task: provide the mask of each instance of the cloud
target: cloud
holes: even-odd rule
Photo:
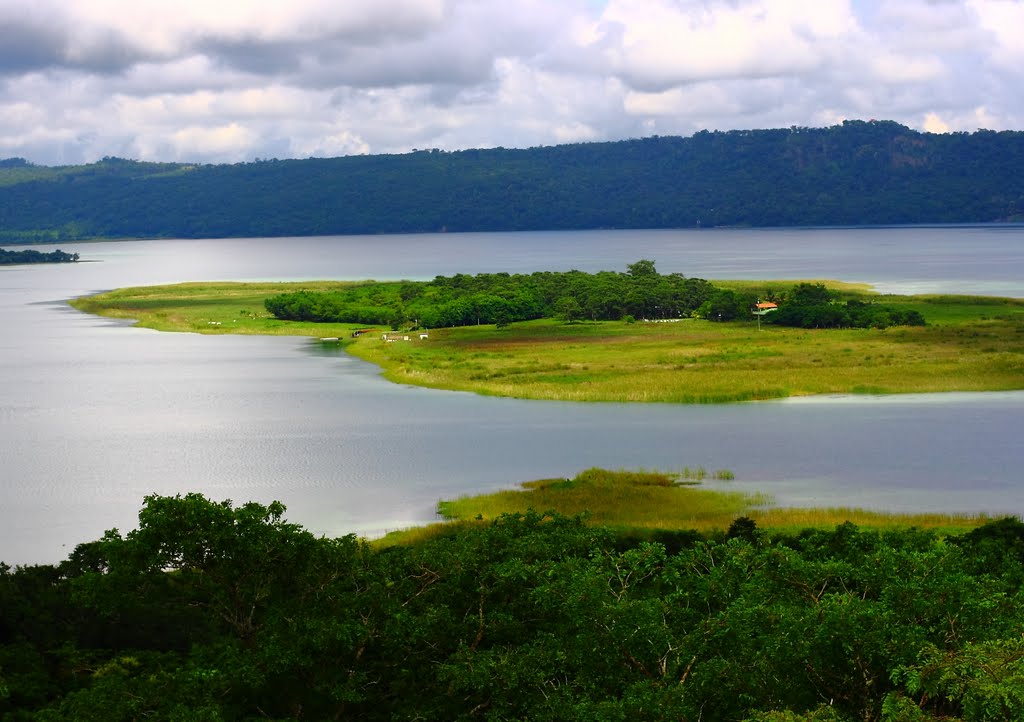
[[[918,57],[888,53],[882,53],[872,59],[869,66],[875,78],[882,83],[902,84],[907,83],[924,83],[936,79],[943,74],[945,68],[942,62],[935,56],[926,56]]]
[[[828,42],[854,27],[853,17],[838,4],[825,2],[810,4],[780,0],[748,2],[675,2],[671,0],[612,0],[606,8],[603,18],[605,55],[612,70],[636,90],[659,91],[691,82],[742,77],[769,77],[812,72],[827,62],[829,51]]]
[[[1018,0],[606,0],[502,0],[176,0],[88,0],[6,0],[0,8],[0,152],[44,163],[82,162],[113,154],[145,159],[231,162],[256,158],[406,151],[415,148],[517,147],[718,129],[823,125],[851,117],[893,119],[919,129],[973,130],[982,124],[995,128],[1023,128],[1024,4]]]
[[[990,56],[991,63],[996,67],[1009,73],[1018,79],[1024,78],[1024,40],[1021,35],[1021,28],[1024,28],[1024,4],[1018,0],[975,0],[969,4],[978,17],[978,25],[992,36],[994,43]]]
[[[73,32],[69,26],[51,25],[34,13],[18,16],[9,13],[9,7],[0,11],[0,76],[10,76],[36,70],[71,68],[85,72],[109,73],[130,65],[145,56],[114,31],[98,28]]]
[[[923,124],[923,129],[930,133],[945,133],[949,132],[950,128],[949,124],[944,121],[935,112],[931,112],[926,114]]]
[[[251,146],[255,136],[254,131],[235,123],[230,123],[226,125],[212,127],[192,126],[178,129],[170,136],[173,144],[180,154],[181,149],[196,149],[203,154],[230,154]]]
[[[0,16],[0,72],[7,74],[14,74],[54,65],[63,61],[63,50],[66,40],[62,33],[34,22],[31,18],[21,19]]]

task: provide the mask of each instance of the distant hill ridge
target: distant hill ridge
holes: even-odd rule
[[[700,132],[690,137],[660,137],[522,149],[424,150],[403,154],[296,160],[268,160],[228,165],[151,163],[112,158],[82,166],[38,167],[18,158],[0,160],[0,242],[56,241],[106,237],[223,237],[565,229],[856,225],[1024,221],[1024,131],[924,134],[890,121],[846,121],[836,127]]]

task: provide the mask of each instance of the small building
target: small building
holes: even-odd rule
[[[758,329],[760,332],[761,326],[761,317],[778,310],[777,304],[773,302],[762,302],[757,302],[753,311],[753,315],[757,316]]]

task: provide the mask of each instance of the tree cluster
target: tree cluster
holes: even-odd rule
[[[60,263],[75,262],[79,260],[79,254],[63,252],[59,249],[51,252],[42,252],[30,249],[26,250],[9,250],[0,248],[0,265],[19,264],[52,263]]]
[[[110,157],[89,165],[51,168],[28,165],[18,159],[0,162],[0,241],[54,241],[100,237],[224,237],[614,228],[691,228],[725,226],[781,226],[991,222],[1024,219],[1024,131],[924,134],[890,121],[847,121],[832,127],[700,132],[690,137],[660,137],[523,149],[425,150],[405,154],[262,161],[229,165],[143,163]]]
[[[921,313],[912,309],[903,309],[889,305],[870,303],[855,298],[840,304],[823,284],[802,283],[797,285],[778,309],[765,317],[766,321],[779,325],[806,328],[887,328],[893,326],[923,326],[927,323]]]
[[[580,320],[618,320],[625,317],[656,319],[689,316],[724,293],[703,279],[687,278],[680,274],[659,274],[653,261],[643,259],[628,266],[626,273],[602,272],[591,274],[577,271],[524,274],[460,274],[450,277],[439,276],[429,282],[371,283],[322,292],[299,291],[271,297],[264,302],[267,310],[279,319],[290,320],[400,325],[409,322],[431,328],[486,324],[506,325],[513,322],[557,316],[569,322]]]
[[[664,720],[1001,721],[1024,718],[1024,526],[1016,519],[999,520],[961,537],[944,540],[923,531],[868,532],[851,525],[770,539],[749,519],[738,519],[726,534],[666,533],[653,540],[630,539],[571,519],[530,513],[459,527],[413,546],[376,551],[354,537],[320,538],[284,520],[280,503],[234,505],[193,495],[147,498],[136,530],[81,545],[59,566],[0,567],[0,720],[19,720],[414,720]]]

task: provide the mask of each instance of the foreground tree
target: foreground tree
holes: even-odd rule
[[[533,513],[504,516],[491,523],[447,526],[419,545],[374,551],[353,537],[321,539],[285,520],[281,503],[234,505],[191,495],[147,498],[136,530],[79,546],[62,565],[0,570],[0,719],[8,720],[286,720],[377,719],[686,720],[971,721],[1018,719],[1024,712],[1024,649],[1019,638],[1024,619],[1020,521],[1003,519],[953,541],[915,530],[878,533],[848,525],[772,538],[745,517],[710,539],[687,533],[666,544],[590,527],[581,519]]]

